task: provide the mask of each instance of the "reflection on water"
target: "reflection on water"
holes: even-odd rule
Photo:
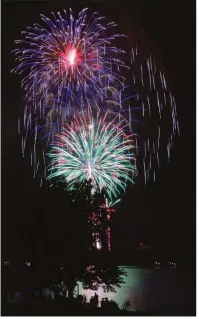
[[[134,267],[121,266],[120,268],[124,269],[128,275],[124,279],[125,283],[121,287],[116,289],[116,293],[104,293],[103,289],[98,289],[99,300],[106,297],[110,300],[115,300],[121,308],[128,299],[131,305],[128,310],[142,311],[153,310],[161,314],[181,315],[194,313],[195,299],[194,274],[187,271],[179,271],[176,269],[149,269]],[[80,282],[79,285],[79,293],[81,294],[85,293],[87,297],[87,302],[89,301],[91,296],[93,296],[95,292],[91,290],[83,290]]]

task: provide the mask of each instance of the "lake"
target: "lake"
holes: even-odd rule
[[[146,311],[153,311],[161,315],[195,315],[196,299],[195,277],[195,273],[190,270],[166,269],[154,269],[126,266],[119,266],[126,271],[127,275],[124,279],[125,283],[121,287],[116,289],[116,293],[109,292],[105,294],[102,288],[98,289],[99,301],[103,298],[108,297],[109,300],[114,300],[121,308],[127,300],[130,302],[129,310],[145,312]],[[83,290],[81,283],[79,283],[79,293],[81,294],[85,293],[87,297],[87,302],[89,301],[91,296],[93,296],[95,292],[91,290]]]

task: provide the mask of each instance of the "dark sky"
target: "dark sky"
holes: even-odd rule
[[[115,239],[115,249],[119,252],[124,251],[129,252],[133,251],[133,247],[141,240],[161,249],[164,254],[169,252],[189,258],[195,254],[196,206],[195,134],[196,118],[195,64],[196,58],[195,33],[195,22],[196,18],[195,7],[195,1],[122,1],[94,1],[79,5],[74,1],[47,1],[3,1],[2,6],[2,241],[3,253],[12,254],[14,242],[22,246],[25,237],[25,233],[37,213],[49,209],[47,202],[43,198],[44,194],[39,187],[39,181],[33,179],[33,174],[28,160],[23,160],[20,153],[21,149],[21,140],[17,133],[17,123],[23,92],[20,88],[19,77],[9,73],[15,63],[13,57],[10,53],[14,46],[13,40],[20,38],[20,33],[26,26],[39,21],[39,13],[47,14],[53,11],[57,11],[71,6],[77,12],[87,5],[92,9],[107,14],[110,20],[120,21],[120,29],[129,27],[129,32],[132,32],[132,20],[146,31],[150,39],[160,52],[169,81],[170,86],[176,99],[181,136],[175,140],[175,145],[173,149],[171,163],[162,167],[158,172],[157,182],[140,187],[132,187],[127,191],[115,217],[115,224],[122,235]]]

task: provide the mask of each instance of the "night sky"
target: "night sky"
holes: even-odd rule
[[[20,33],[26,26],[39,21],[39,13],[47,15],[51,12],[71,7],[76,12],[87,6],[102,13],[107,15],[109,19],[118,22],[122,31],[129,27],[129,33],[134,32],[132,28],[132,20],[144,29],[151,41],[160,52],[168,82],[176,101],[181,135],[175,141],[170,164],[166,164],[158,170],[156,183],[150,183],[146,186],[132,186],[126,192],[115,216],[114,224],[119,234],[114,238],[114,248],[119,255],[132,253],[137,244],[142,241],[155,247],[164,254],[171,254],[194,259],[195,253],[196,211],[196,168],[195,153],[196,117],[195,64],[196,58],[195,33],[195,1],[127,1],[94,1],[78,5],[77,1],[49,1],[3,1],[2,6],[2,161],[2,245],[4,258],[12,258],[13,251],[23,255],[23,248],[25,235],[38,213],[46,212],[53,213],[48,206],[48,200],[39,186],[39,180],[34,180],[29,158],[23,160],[21,154],[21,140],[17,133],[17,121],[22,102],[23,92],[20,88],[19,77],[9,73],[14,65],[14,57],[10,53],[14,48],[14,40],[20,38]],[[53,217],[56,219],[56,211]]]

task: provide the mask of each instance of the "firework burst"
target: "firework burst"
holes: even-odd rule
[[[55,136],[55,141],[52,146],[49,156],[51,162],[48,169],[49,174],[48,179],[54,178],[63,180],[66,184],[69,190],[73,190],[76,181],[80,183],[90,179],[95,190],[98,189],[104,189],[107,197],[111,200],[118,197],[121,190],[125,190],[127,181],[132,182],[132,177],[135,170],[135,158],[133,152],[133,138],[132,134],[127,133],[128,129],[127,124],[123,121],[118,121],[118,114],[112,121],[108,120],[109,113],[108,110],[104,116],[100,116],[99,111],[94,117],[93,112],[87,111],[83,116],[75,118],[70,124],[66,123],[64,128],[61,133]]]
[[[123,78],[120,72],[120,68],[125,66],[120,58],[124,51],[115,47],[114,40],[122,35],[116,34],[109,35],[109,29],[117,25],[113,22],[103,24],[104,17],[99,17],[96,12],[88,19],[86,8],[79,13],[78,17],[75,21],[71,9],[68,17],[65,10],[62,15],[59,11],[57,14],[52,13],[52,20],[41,14],[42,25],[36,24],[21,33],[25,38],[14,42],[21,46],[14,51],[18,65],[14,69],[13,71],[23,75],[21,83],[26,92],[27,99],[36,100],[37,106],[40,102],[45,105],[45,100],[53,93],[53,100],[64,102],[67,107],[77,103],[83,104],[89,99],[93,103],[99,99],[103,100],[108,98],[108,93],[113,86],[121,88],[123,85]]]

